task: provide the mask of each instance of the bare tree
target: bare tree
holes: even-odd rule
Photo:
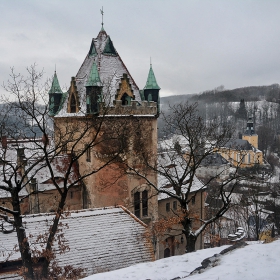
[[[128,167],[129,173],[142,178],[159,193],[163,193],[177,200],[181,209],[181,213],[176,213],[183,228],[183,233],[187,241],[186,251],[191,252],[195,250],[195,243],[198,237],[206,228],[210,224],[214,222],[222,216],[230,208],[231,196],[235,187],[239,181],[246,177],[238,172],[245,156],[244,152],[230,169],[230,175],[225,179],[219,181],[219,174],[211,175],[201,184],[197,185],[196,175],[199,168],[206,159],[215,154],[224,148],[230,140],[234,130],[232,126],[220,121],[217,118],[207,122],[198,115],[197,108],[197,104],[190,104],[189,103],[176,105],[171,107],[168,117],[164,117],[165,121],[165,132],[174,131],[175,135],[172,140],[168,139],[162,142],[157,161],[149,154],[144,151],[139,154],[139,158],[146,166],[146,170],[138,170],[132,165]],[[204,219],[192,214],[189,205],[196,195],[207,188],[216,188],[216,194],[221,203],[214,213]],[[153,184],[148,178],[147,173],[151,170],[158,173],[158,185]],[[200,225],[197,229],[194,225],[196,220]]]
[[[37,71],[35,65],[27,68],[28,73],[27,77],[15,73],[13,68],[9,80],[4,86],[8,94],[1,100],[5,103],[1,115],[2,139],[0,173],[1,179],[0,188],[11,196],[11,207],[0,206],[0,216],[13,225],[17,233],[18,243],[25,275],[29,279],[34,279],[37,272],[40,278],[48,278],[50,262],[54,259],[52,248],[59,225],[59,221],[63,213],[68,193],[74,187],[78,185],[83,186],[84,179],[111,165],[121,163],[121,156],[128,145],[128,124],[125,120],[111,121],[110,126],[104,121],[107,110],[106,106],[102,104],[102,114],[86,116],[81,122],[65,121],[63,125],[53,125],[49,117],[48,96],[47,92],[49,88],[48,84],[42,84],[43,73]],[[36,176],[42,169],[46,169],[58,195],[53,223],[50,227],[44,250],[41,256],[43,260],[40,271],[34,271],[34,261],[27,236],[23,225],[22,210],[20,206],[21,202],[31,196],[38,194],[40,190],[32,188]],[[103,152],[106,148],[106,157],[93,168],[84,168],[82,173],[77,172],[81,159],[86,156],[89,151]],[[11,109],[15,112],[19,121],[11,123],[7,126]],[[59,165],[60,171],[65,175],[57,179],[55,169]],[[6,136],[12,139],[13,146],[6,142]],[[23,145],[21,139],[28,139],[28,145]],[[10,156],[17,150],[17,159]],[[38,141],[38,134],[42,137],[42,141]],[[53,141],[51,135],[54,131],[55,136]],[[58,158],[63,162],[57,163]],[[23,196],[23,189],[27,193]]]

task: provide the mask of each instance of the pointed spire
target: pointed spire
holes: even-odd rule
[[[108,37],[106,44],[104,48],[103,53],[104,54],[115,56],[117,55],[117,53],[109,36]]]
[[[104,12],[103,9],[103,5],[101,10],[100,10],[102,17],[102,21],[101,26],[102,24],[101,31],[105,31],[103,27],[104,24],[103,19]]]
[[[95,62],[93,62],[93,64],[87,81],[86,86],[100,86],[98,87],[102,86],[100,78],[98,71],[97,66]]]
[[[150,62],[150,68],[146,84],[144,88],[145,89],[156,89],[160,90],[160,88],[157,83],[152,67],[152,65]]]
[[[54,93],[61,93],[61,94],[63,93],[60,87],[56,72],[56,70],[53,77],[52,85],[49,91],[49,94]]]

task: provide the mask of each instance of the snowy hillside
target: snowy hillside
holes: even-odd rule
[[[219,257],[214,267],[208,268],[202,273],[189,276],[188,279],[192,280],[211,279],[209,280],[219,279],[236,280],[240,279],[253,280],[270,280],[279,279],[280,271],[280,267],[278,257],[280,254],[280,239],[274,242],[266,244],[256,243],[251,243],[250,245],[237,249]],[[97,274],[83,279],[86,280],[116,280],[120,279],[141,280],[147,279],[156,280],[162,280],[181,279],[186,277],[196,268],[200,266],[201,261],[218,253],[229,246],[224,246],[208,249],[200,250],[193,253],[163,259],[153,262],[140,264],[119,270]]]

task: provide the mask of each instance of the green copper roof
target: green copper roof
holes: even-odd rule
[[[63,93],[60,87],[59,82],[55,71],[54,75],[51,88],[50,87],[49,94],[54,93],[61,93],[61,94]]]
[[[87,86],[101,86],[101,82],[98,71],[96,63],[94,62],[91,69],[86,85]]]
[[[144,88],[145,89],[157,89],[159,90],[160,88],[157,83],[152,67],[152,66],[151,64],[150,68],[146,84]]]
[[[97,55],[97,52],[94,44],[94,40],[92,40],[92,41],[89,52],[89,56],[93,56]]]
[[[117,55],[117,53],[109,36],[108,37],[108,38],[105,46],[103,52],[103,54],[116,55]]]

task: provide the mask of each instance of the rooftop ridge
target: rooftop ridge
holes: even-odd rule
[[[95,212],[102,210],[106,210],[119,209],[122,207],[118,206],[112,206],[108,207],[92,208],[85,209],[75,210],[68,211],[64,211],[64,213],[69,214],[70,214],[70,215],[66,215],[66,218],[71,217],[71,215],[72,214],[81,213],[92,212],[97,211]],[[31,214],[23,215],[21,216],[25,219],[29,219],[38,217],[42,217],[42,218],[46,217],[50,217],[55,215],[57,213],[52,212],[50,213],[45,213]]]
[[[125,212],[129,215],[136,221],[146,228],[148,228],[148,225],[146,224],[138,218],[131,212],[126,208],[124,206],[120,205],[116,206],[119,207]]]

